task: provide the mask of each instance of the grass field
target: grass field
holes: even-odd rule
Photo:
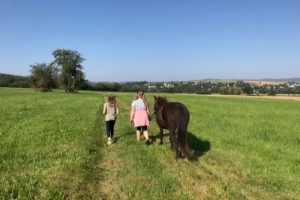
[[[207,96],[166,94],[169,100],[182,102],[189,108],[191,116],[188,141],[195,154],[195,162],[184,160],[174,161],[175,154],[170,149],[167,130],[163,145],[158,145],[158,129],[155,120],[151,121],[149,131],[152,142],[151,146],[145,146],[144,141],[136,142],[134,129],[129,122],[130,106],[134,93],[115,93],[120,107],[120,112],[116,124],[115,136],[116,142],[110,146],[106,146],[102,106],[109,93],[93,92],[80,92],[76,94],[70,94],[59,91],[48,93],[35,92],[28,89],[18,89],[0,88],[0,109],[1,113],[0,128],[0,199],[130,199],[266,199],[300,199],[300,134],[300,101],[271,99],[237,98]],[[146,94],[151,106],[154,94]]]

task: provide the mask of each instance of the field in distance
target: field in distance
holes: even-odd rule
[[[287,81],[279,80],[251,80],[235,79],[206,79],[204,80],[200,80],[203,82],[210,82],[215,83],[219,82],[223,83],[227,83],[241,81],[252,84],[257,85],[275,85],[284,84],[290,81],[286,80]]]
[[[266,81],[254,80],[250,81],[246,80],[244,82],[260,86],[265,85],[278,85],[287,83],[288,82],[280,81]]]

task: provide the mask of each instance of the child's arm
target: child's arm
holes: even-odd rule
[[[135,111],[135,108],[133,107],[131,108],[130,117],[130,123],[133,123]]]
[[[119,108],[117,104],[116,109],[116,114],[119,114]]]
[[[106,108],[106,104],[104,104],[103,109],[103,114],[106,114],[106,110],[107,112]]]

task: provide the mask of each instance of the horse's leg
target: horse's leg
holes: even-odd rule
[[[173,134],[174,140],[173,138],[174,143],[175,153],[175,159],[178,160],[176,159],[180,158],[180,154],[178,140],[178,129],[176,129]]]
[[[161,127],[159,127],[160,131],[160,141],[159,145],[162,145],[163,143],[163,128]]]
[[[175,132],[172,131],[174,130],[169,129],[169,138],[172,152],[174,149],[174,138]]]
[[[171,135],[171,131],[169,134],[169,138],[171,146],[171,150],[174,150],[174,144],[173,139]]]
[[[178,131],[177,129],[173,130],[175,129],[171,129],[169,130],[170,134],[171,144],[171,149],[174,150],[175,150],[175,158],[177,161],[179,157],[180,159],[180,155],[178,141],[178,137],[177,133]]]

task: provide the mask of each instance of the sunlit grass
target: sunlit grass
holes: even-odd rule
[[[59,91],[48,93],[40,93],[29,90],[7,89],[0,88],[1,103],[0,142],[1,147],[0,158],[0,199],[138,199],[297,199],[300,195],[300,154],[299,150],[300,142],[299,130],[300,104],[295,101],[237,98],[225,98],[193,95],[179,95],[167,94],[169,100],[183,102],[189,108],[191,116],[189,128],[189,143],[196,156],[195,161],[175,160],[175,153],[171,151],[167,133],[164,139],[165,145],[159,145],[156,137],[159,132],[155,120],[151,121],[149,131],[152,141],[151,146],[145,146],[144,141],[136,142],[135,131],[129,121],[130,104],[133,99],[133,93],[115,93],[120,107],[120,114],[116,122],[115,143],[110,146],[105,145],[104,122],[102,111],[103,103],[109,93],[91,92],[81,92],[77,94],[69,94]],[[146,94],[151,107],[153,94]]]
[[[101,94],[91,93],[93,94],[67,94],[57,91],[49,93],[41,93],[28,90],[15,90],[1,89],[1,106],[2,110],[0,131],[1,139],[0,143],[1,145],[1,167],[0,196],[6,199],[16,199],[20,198],[31,199],[38,197],[42,199],[53,197],[58,198],[75,197],[78,195],[85,194],[85,189],[80,187],[86,185],[90,180],[90,174],[93,170],[95,162],[101,158],[100,150],[103,128],[101,124],[102,119],[99,119],[99,111],[103,98]],[[97,157],[92,155],[97,153]]]

